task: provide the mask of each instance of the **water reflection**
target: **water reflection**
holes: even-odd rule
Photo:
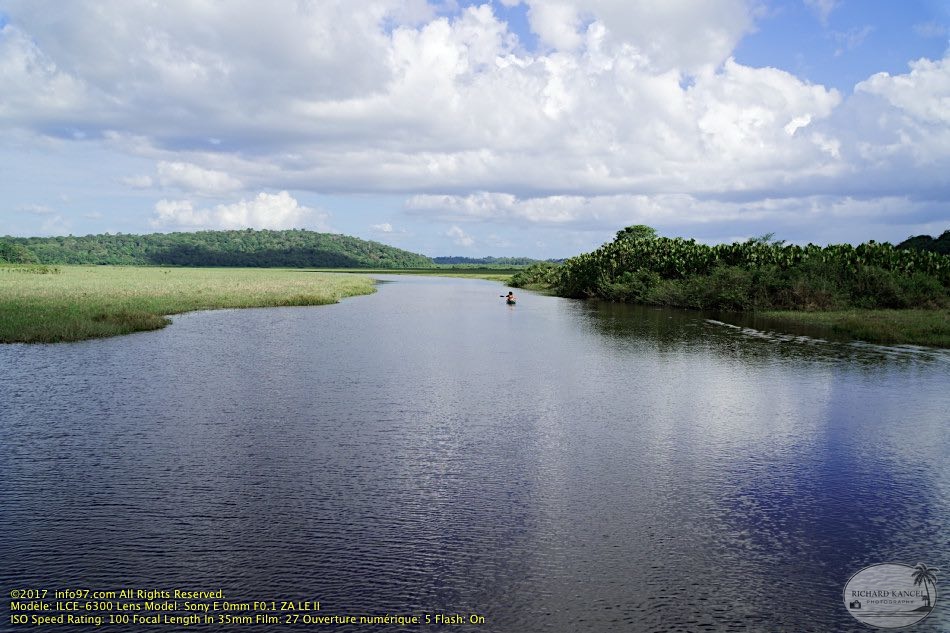
[[[841,607],[840,593],[851,572],[883,560],[940,565],[950,552],[941,531],[950,521],[950,481],[946,470],[949,366],[938,354],[893,353],[823,341],[777,340],[713,323],[700,314],[571,301],[522,293],[514,309],[499,303],[497,285],[486,282],[395,277],[375,294],[328,307],[183,314],[167,330],[81,344],[0,348],[0,383],[0,560],[0,583],[111,586],[220,586],[240,598],[319,596],[330,612],[474,611],[487,617],[486,631],[863,630]],[[917,630],[942,630],[949,622],[939,607]]]
[[[825,329],[796,325],[792,331],[767,329],[775,325],[767,319],[750,320],[737,326],[737,315],[723,315],[665,308],[589,301],[580,303],[580,310],[592,328],[624,345],[630,345],[632,341],[649,342],[659,351],[698,349],[750,360],[757,358],[799,359],[813,361],[853,362],[863,364],[925,363],[930,362],[950,364],[950,350],[912,345],[879,345],[837,338]]]

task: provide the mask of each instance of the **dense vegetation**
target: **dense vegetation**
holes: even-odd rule
[[[935,252],[944,255],[950,255],[950,230],[946,230],[937,238],[933,238],[928,235],[922,235],[909,238],[896,246],[897,249],[919,250]]]
[[[241,267],[428,268],[434,265],[428,257],[378,243],[342,235],[299,230],[246,230],[138,235],[114,234],[41,238],[34,238],[0,237],[0,262],[56,264],[92,264]]]
[[[35,263],[36,258],[31,251],[21,244],[11,243],[0,239],[0,263],[25,264]]]
[[[840,310],[852,308],[944,308],[950,305],[950,258],[932,250],[897,248],[887,243],[869,242],[861,245],[799,246],[771,240],[771,235],[739,243],[710,246],[686,239],[657,237],[651,227],[633,226],[618,232],[616,239],[591,252],[568,259],[561,266],[534,264],[512,278],[513,286],[547,287],[557,294],[570,297],[598,297],[610,300],[716,310]]]

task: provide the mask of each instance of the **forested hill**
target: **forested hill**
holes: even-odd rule
[[[0,261],[24,263],[210,266],[237,266],[254,267],[423,268],[432,267],[433,263],[428,257],[375,242],[337,234],[319,233],[300,229],[275,231],[246,229],[242,230],[137,235],[117,234],[39,238],[0,237]]]
[[[434,263],[442,265],[461,265],[484,266],[526,266],[543,261],[555,262],[559,260],[539,260],[527,257],[487,257],[475,258],[460,256],[439,256],[431,258]]]
[[[897,249],[920,250],[933,252],[945,255],[950,255],[950,229],[942,233],[938,238],[934,238],[928,235],[921,235],[909,238],[896,246]]]

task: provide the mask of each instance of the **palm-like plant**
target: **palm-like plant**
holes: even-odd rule
[[[914,585],[923,585],[927,592],[927,606],[931,607],[930,593],[928,583],[933,584],[936,592],[936,577],[935,572],[940,570],[937,568],[929,567],[923,563],[918,563],[914,568],[913,577],[914,581]]]

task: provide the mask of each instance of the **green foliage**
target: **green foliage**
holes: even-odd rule
[[[648,227],[629,227],[619,232],[615,240],[592,252],[569,259],[545,280],[560,295],[574,297],[600,297],[605,299],[718,310],[789,309],[809,309],[941,307],[950,304],[950,258],[930,250],[901,250],[887,243],[868,242],[855,247],[851,245],[807,246],[788,245],[769,234],[740,243],[707,246],[690,239],[657,237]]]
[[[611,301],[624,302],[639,302],[644,300],[662,281],[658,274],[644,269],[633,271],[624,272],[614,281],[603,280],[598,290],[598,295]]]
[[[935,239],[928,235],[922,235],[909,238],[896,246],[899,249],[918,250],[929,251],[944,255],[950,255],[950,229],[942,233],[939,237]]]
[[[537,287],[553,287],[558,281],[560,265],[549,262],[538,262],[519,271],[512,276],[509,285],[520,288]]]
[[[631,225],[617,232],[615,239],[619,240],[624,239],[654,239],[658,236],[654,228],[644,225]]]
[[[204,231],[200,232],[140,235],[115,234],[42,238],[4,238],[5,242],[20,253],[26,252],[35,261],[47,264],[96,264],[243,267],[431,268],[433,262],[427,257],[378,243],[336,234],[319,233],[303,230],[285,230],[279,231],[246,229],[242,231]]]
[[[785,244],[785,240],[774,240],[775,232],[769,232],[760,236],[752,237],[747,240],[747,243],[752,244],[764,245],[766,246],[771,245],[780,247]]]
[[[0,263],[25,264],[35,263],[36,259],[32,252],[21,244],[15,243],[11,243],[10,241],[0,240]]]

